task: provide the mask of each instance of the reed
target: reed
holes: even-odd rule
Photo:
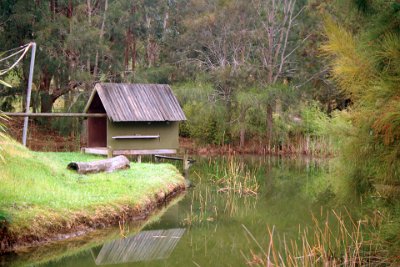
[[[246,195],[250,195],[257,196],[260,186],[254,173],[258,173],[255,170],[251,171],[246,169],[243,161],[239,161],[235,156],[228,157],[227,168],[225,168],[220,177],[217,177],[216,182],[221,188],[217,191],[220,193],[224,193],[233,194],[237,195],[241,197]]]
[[[129,225],[127,225],[127,223],[125,219],[125,213],[122,213],[122,217],[118,222],[119,227],[119,231],[120,237],[125,238],[126,238],[129,233]]]
[[[256,245],[258,252],[251,250],[246,254],[241,252],[248,266],[355,266],[389,266],[390,264],[386,251],[381,242],[378,242],[372,238],[373,227],[365,220],[354,221],[346,210],[346,216],[333,211],[326,214],[326,218],[322,220],[318,220],[314,215],[312,216],[314,224],[312,228],[299,229],[298,237],[295,239],[288,239],[277,234],[274,227],[268,227],[267,241],[267,247],[263,247],[253,235],[246,226],[242,225],[247,235]],[[333,221],[328,218],[333,216]]]
[[[205,187],[205,190],[196,190],[192,191],[190,210],[186,215],[183,221],[183,225],[192,225],[196,223],[208,222],[212,222],[216,220],[218,216],[218,210],[215,197],[210,191],[209,187]]]

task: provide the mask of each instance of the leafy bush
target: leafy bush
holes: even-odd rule
[[[192,102],[185,105],[183,109],[186,115],[188,120],[185,125],[186,129],[190,136],[196,139],[201,143],[206,144],[218,144],[220,145],[224,143],[226,128],[224,120],[225,115],[222,107],[217,105],[213,107],[208,106],[203,103],[196,102]]]
[[[50,122],[51,128],[57,131],[62,135],[66,136],[72,134],[73,132],[75,136],[79,136],[81,129],[82,124],[80,118],[62,117],[57,118],[51,118]],[[79,95],[75,97],[74,102],[68,107],[64,106],[61,112],[72,113],[79,113],[83,111],[86,104],[87,97],[83,94],[79,94]],[[48,123],[48,119],[42,119],[43,124]]]
[[[217,101],[214,102],[208,101],[212,98],[213,88],[211,84],[203,82],[190,81],[185,83],[178,84],[173,86],[173,89],[180,103],[187,118],[186,122],[181,124],[180,129],[180,136],[192,137],[203,144],[221,144],[225,142],[226,124],[224,120],[225,116],[225,108]]]
[[[169,84],[173,79],[175,69],[173,66],[167,65],[163,65],[163,66],[148,68],[139,69],[136,71],[132,82],[139,83],[144,83],[165,84]]]
[[[308,134],[312,136],[319,136],[324,134],[324,130],[329,123],[329,119],[328,115],[321,110],[316,102],[312,102],[303,108],[302,107],[300,114],[302,121],[302,129],[301,129],[304,134]]]

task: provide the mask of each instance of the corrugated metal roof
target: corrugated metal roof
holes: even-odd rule
[[[113,83],[96,84],[84,112],[87,112],[96,93],[98,94],[109,118],[115,122],[138,121],[178,121],[187,120],[178,102],[171,89],[168,85],[156,84],[135,84]]]
[[[96,265],[120,264],[125,263],[156,260],[167,259],[171,254],[182,237],[185,231],[185,228],[175,228],[177,229],[157,230],[143,231],[136,235],[135,236],[117,240],[104,244],[101,249],[95,260]]]

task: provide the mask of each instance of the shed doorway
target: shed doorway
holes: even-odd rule
[[[107,147],[107,118],[88,118],[88,147]]]
[[[89,117],[88,120],[88,147],[107,147],[107,117]],[[87,112],[90,113],[106,113],[105,109],[102,103],[98,94],[96,93]]]

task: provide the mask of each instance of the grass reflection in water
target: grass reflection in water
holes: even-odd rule
[[[349,247],[358,248],[361,241],[361,231],[365,226],[361,224],[359,230],[353,231],[353,225],[358,226],[357,219],[353,223],[343,216],[335,205],[330,182],[326,175],[329,171],[329,164],[325,161],[302,158],[290,159],[262,157],[217,157],[213,158],[197,158],[197,163],[191,167],[190,179],[196,187],[189,189],[184,198],[165,212],[162,216],[147,224],[143,231],[184,228],[185,232],[168,257],[163,260],[135,262],[134,265],[126,263],[120,266],[244,266],[249,264],[254,265],[297,266],[302,266],[318,259],[317,265],[322,263],[321,259],[338,260],[349,259],[354,253]],[[48,262],[40,266],[96,266],[89,249],[61,259]],[[324,212],[333,208],[337,210],[338,218],[330,211],[329,216]],[[357,203],[348,208],[354,213],[358,208]],[[341,243],[341,236],[347,237],[346,241]],[[346,228],[340,226],[345,224]],[[361,246],[359,250],[361,256]]]

